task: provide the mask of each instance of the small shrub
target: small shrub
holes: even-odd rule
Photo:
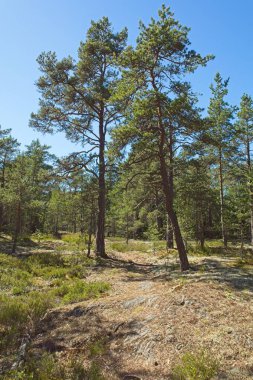
[[[92,357],[104,354],[106,351],[106,344],[105,340],[101,339],[98,340],[94,342],[89,345],[90,356]]]
[[[181,363],[176,366],[173,371],[173,375],[172,376],[173,380],[209,380],[217,374],[218,370],[218,362],[214,359],[204,352],[202,352],[195,354],[191,353],[187,353],[181,358]]]
[[[87,379],[92,380],[105,380],[105,377],[102,375],[101,370],[98,364],[94,362],[93,362],[90,367],[87,374]]]
[[[23,270],[18,268],[12,267],[11,266],[8,268],[0,270],[0,289],[3,290],[8,290],[6,291],[12,290],[13,294],[20,294],[26,292],[28,289],[32,284],[32,275],[26,271]]]
[[[26,303],[28,310],[28,314],[32,321],[35,323],[43,317],[47,310],[51,308],[54,304],[54,300],[51,294],[50,293],[34,292],[36,291],[29,293],[29,295],[21,300],[25,303]]]
[[[5,327],[6,330],[11,329],[14,327],[18,328],[21,324],[21,327],[25,321],[26,321],[28,312],[27,307],[22,301],[10,297],[4,296],[3,295],[0,299],[0,325]]]
[[[52,355],[48,354],[44,354],[39,360],[34,358],[30,359],[24,366],[24,368],[17,370],[11,371],[3,377],[3,380],[65,380],[70,379],[67,377],[67,373],[64,367],[58,363]]]

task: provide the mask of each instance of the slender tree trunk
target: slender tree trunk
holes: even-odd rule
[[[92,223],[93,225],[92,214],[90,217],[89,227],[88,234],[88,242],[87,253],[87,257],[90,257],[91,253],[92,237]]]
[[[159,198],[159,194],[157,189],[156,188],[155,195],[155,203],[157,212],[156,219],[157,233],[158,231],[159,240],[162,237],[163,233],[163,219],[161,215],[160,216],[159,207],[159,203],[160,205]]]
[[[155,82],[155,76],[154,71],[151,72],[152,84],[153,88],[156,94],[157,110],[158,121],[159,139],[159,155],[160,171],[162,182],[162,186],[165,198],[165,202],[166,208],[167,213],[172,225],[180,261],[181,269],[183,271],[187,270],[190,268],[186,250],[181,233],[176,213],[175,213],[173,201],[173,168],[172,164],[173,156],[173,128],[170,124],[169,137],[169,157],[170,161],[169,170],[168,169],[165,156],[165,149],[166,135],[163,120],[161,101],[158,88]]]
[[[244,232],[243,234],[244,230],[243,227],[243,223],[241,220],[240,229],[240,235],[241,245],[240,249],[241,257],[243,256],[244,242]]]
[[[167,215],[167,219],[166,234],[166,245],[168,249],[173,249],[174,247],[174,243],[173,238],[174,238],[173,234],[173,230],[170,220]]]
[[[0,204],[0,232],[2,231],[3,227],[4,211],[3,203],[1,201]]]
[[[127,212],[126,219],[126,244],[130,243],[129,242],[129,216]]]
[[[227,246],[227,234],[225,221],[224,214],[224,192],[223,173],[223,168],[222,153],[220,148],[219,153],[219,172],[220,192],[220,213],[221,229],[223,242],[225,249]]]
[[[247,131],[246,150],[247,161],[248,171],[249,181],[248,179],[249,187],[248,185],[249,193],[249,199],[250,215],[250,219],[251,245],[253,245],[253,187],[251,175],[252,175],[251,170],[251,161],[250,146],[250,142],[248,134],[248,129]]]
[[[200,224],[199,226],[200,230],[199,237],[200,242],[201,250],[204,250],[205,246],[205,224],[203,219],[203,215],[201,215],[203,214],[199,215]]]
[[[105,252],[105,208],[106,196],[105,173],[105,156],[104,158],[105,140],[104,124],[103,115],[103,109],[100,114],[99,127],[99,134],[100,140],[99,145],[100,143],[99,150],[99,181],[98,179],[99,184],[98,205],[97,233],[96,234],[96,248],[95,250],[96,256],[106,258],[107,256]]]
[[[167,213],[172,225],[176,243],[179,255],[180,260],[181,270],[184,271],[189,269],[189,263],[186,251],[183,240],[178,222],[177,216],[174,210],[173,205],[173,197],[169,185],[169,181],[166,164],[164,156],[160,154],[159,160],[160,158],[160,166],[162,181],[162,183],[165,199]]]
[[[175,213],[173,201],[173,175],[170,167],[169,175],[164,152],[165,138],[165,131],[162,122],[161,115],[159,118],[160,139],[159,146],[159,152],[160,170],[162,181],[162,186],[165,198],[166,210],[172,226],[175,239],[179,255],[181,270],[184,271],[189,269],[189,263],[185,247],[181,233],[176,213]]]
[[[15,254],[16,252],[17,243],[19,234],[20,233],[21,223],[21,203],[19,199],[16,210],[16,217],[14,233],[13,238],[12,250],[12,254]]]
[[[204,213],[200,212],[197,217],[198,217],[199,223],[199,238],[201,249],[202,250],[204,250],[205,240],[205,223],[203,218],[203,214]],[[201,211],[202,209],[202,204],[201,204],[197,206]]]
[[[250,189],[250,217],[251,223],[250,227],[251,231],[251,245],[253,245],[253,186],[251,186]]]
[[[2,202],[0,202],[0,230],[1,232],[3,227],[4,221],[4,206]],[[5,159],[3,163],[2,173],[1,184],[1,188],[4,189],[5,187]]]

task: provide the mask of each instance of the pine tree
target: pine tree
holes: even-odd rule
[[[248,95],[244,94],[241,99],[240,108],[238,114],[238,120],[236,128],[237,135],[242,152],[241,153],[245,164],[243,166],[243,172],[247,189],[248,187],[249,199],[250,220],[251,228],[251,244],[253,244],[253,179],[252,162],[251,147],[253,140],[253,102],[252,98]]]
[[[4,217],[5,211],[5,206],[3,201],[6,184],[6,172],[18,153],[18,149],[19,145],[20,145],[16,139],[11,136],[11,129],[2,130],[0,125],[0,191],[2,195],[0,202],[0,230],[1,232],[5,223]]]
[[[218,169],[218,174],[220,198],[220,219],[222,239],[225,247],[227,247],[228,237],[228,228],[226,220],[226,211],[224,183],[224,176],[225,166],[228,158],[231,157],[233,150],[232,144],[234,132],[234,128],[232,123],[233,115],[235,111],[235,107],[230,106],[225,99],[228,93],[228,89],[229,79],[224,80],[218,72],[214,79],[214,84],[210,85],[212,95],[208,109],[208,112],[210,120],[210,130],[209,132],[214,142],[212,152],[213,157]]]
[[[39,112],[32,115],[30,125],[35,128],[44,132],[64,131],[69,140],[82,144],[85,149],[69,156],[65,161],[67,170],[77,170],[83,167],[97,177],[99,186],[97,231],[96,244],[96,255],[106,258],[104,237],[105,221],[105,211],[106,185],[105,181],[106,165],[105,159],[106,141],[106,135],[109,127],[114,124],[119,117],[118,111],[111,99],[113,89],[118,77],[117,62],[118,57],[124,49],[127,36],[126,29],[119,33],[114,33],[108,18],[104,17],[97,22],[92,22],[87,34],[86,41],[81,43],[78,54],[79,59],[77,63],[70,57],[58,61],[54,52],[42,53],[37,60],[43,74],[37,82],[37,86],[42,95]],[[97,166],[93,168],[97,161]]]
[[[174,17],[169,8],[163,6],[159,13],[158,21],[152,19],[149,25],[140,24],[140,32],[137,42],[136,48],[129,47],[123,56],[121,63],[124,68],[123,79],[119,87],[117,97],[124,105],[124,107],[128,106],[128,115],[126,115],[126,124],[117,131],[117,139],[123,142],[129,141],[135,144],[135,148],[141,150],[139,161],[143,160],[154,159],[159,163],[159,170],[167,213],[172,225],[181,263],[181,270],[189,270],[189,264],[174,205],[174,179],[173,158],[176,147],[175,139],[177,129],[183,128],[188,134],[188,138],[199,123],[199,115],[194,106],[196,99],[192,96],[189,84],[184,82],[184,75],[194,71],[200,65],[205,65],[211,57],[202,58],[198,53],[189,49],[188,28],[182,26]]]

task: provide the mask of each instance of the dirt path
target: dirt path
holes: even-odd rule
[[[113,284],[109,294],[97,300],[83,302],[52,310],[46,315],[34,340],[32,346],[33,352],[49,351],[64,359],[74,357],[88,365],[93,359],[98,363],[106,379],[134,379],[161,380],[170,378],[171,369],[184,353],[191,351],[195,352],[203,348],[219,360],[221,370],[218,379],[253,379],[253,308],[252,301],[253,283],[252,270],[244,270],[230,267],[234,259],[204,258],[195,258],[195,270],[183,275],[175,268],[175,260],[165,261],[152,256],[139,253],[123,254],[115,253],[114,258],[94,268],[86,280],[105,280]]]

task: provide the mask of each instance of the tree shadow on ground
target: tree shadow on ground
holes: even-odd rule
[[[121,323],[116,316],[109,319],[101,314],[101,308],[110,307],[99,303],[98,304],[89,306],[80,304],[75,306],[69,310],[60,309],[54,310],[46,314],[37,329],[34,336],[28,353],[28,357],[41,355],[45,352],[52,354],[61,353],[65,353],[71,357],[71,353],[75,355],[73,359],[75,359],[77,354],[87,358],[86,360],[97,363],[99,367],[110,371],[110,374],[119,379],[131,380],[146,379],[154,379],[154,369],[150,370],[136,366],[136,368],[129,368],[126,371],[126,364],[124,361],[124,355],[119,355],[117,347],[125,341],[130,336],[139,336],[139,330],[144,324],[137,318]],[[93,347],[101,347],[101,352],[94,352]],[[132,355],[137,357],[139,355],[133,351]],[[160,379],[160,374],[158,373],[156,378]],[[125,348],[121,346],[120,350]]]
[[[80,356],[89,361],[97,363],[101,369],[105,369],[107,375],[111,375],[115,378],[124,380],[153,379],[164,379],[164,370],[168,372],[166,378],[171,379],[171,372],[166,363],[162,362],[160,363],[156,356],[156,350],[152,351],[152,346],[148,345],[153,336],[147,335],[144,349],[148,350],[149,363],[145,362],[145,357],[139,349],[143,339],[143,333],[148,332],[146,324],[140,316],[128,317],[122,321],[116,315],[106,316],[100,311],[110,310],[116,304],[107,304],[102,301],[97,300],[95,305],[87,305],[81,304],[75,305],[70,309],[61,309],[53,310],[47,314],[41,322],[31,345],[30,354],[38,356],[44,352],[53,353],[61,353],[69,358],[74,354],[74,358]],[[101,353],[91,353],[93,348],[99,342],[99,346],[103,345]],[[230,379],[229,373],[224,373],[224,379]],[[155,349],[162,342],[156,340]],[[243,368],[241,371],[249,372],[248,368]],[[117,300],[117,311],[119,314],[119,304]],[[156,332],[154,329],[154,339]],[[128,360],[130,354],[130,364]]]
[[[17,246],[15,254],[12,253],[13,242],[9,239],[1,236],[0,241],[0,252],[3,253],[13,255],[19,257],[27,257],[33,254],[40,253],[46,253],[55,251],[55,247],[53,243],[51,242],[34,242],[36,241],[30,239],[26,239],[23,241],[19,241],[18,245]]]
[[[190,278],[196,279],[199,281],[216,281],[219,283],[225,284],[236,290],[242,291],[243,290],[247,290],[253,293],[253,267],[248,269],[240,268],[235,267],[231,266],[233,259],[232,260],[221,258],[222,259],[215,258],[209,257],[211,258],[204,258],[197,264],[193,268],[193,270],[185,274],[185,277]]]
[[[160,282],[175,280],[184,278],[187,280],[200,281],[207,282],[212,281],[227,285],[236,290],[240,291],[245,290],[253,292],[253,268],[248,269],[232,267],[231,264],[234,258],[223,258],[211,257],[200,259],[199,263],[192,265],[190,270],[185,272],[181,272],[179,264],[175,259],[170,259],[160,264],[144,264],[126,260],[120,259],[114,257],[101,261],[97,268],[104,269],[112,268],[122,269],[126,275],[124,281],[138,282],[143,281],[162,281]]]
[[[165,270],[166,264],[162,263],[160,264],[156,264],[150,263],[146,264],[135,262],[131,260],[127,260],[121,259],[114,257],[109,257],[108,259],[100,261],[97,266],[97,270],[118,269],[122,269],[126,274],[126,281],[129,275],[129,279],[137,281],[154,280],[158,273]],[[130,276],[135,274],[135,275],[141,275],[136,278]]]

